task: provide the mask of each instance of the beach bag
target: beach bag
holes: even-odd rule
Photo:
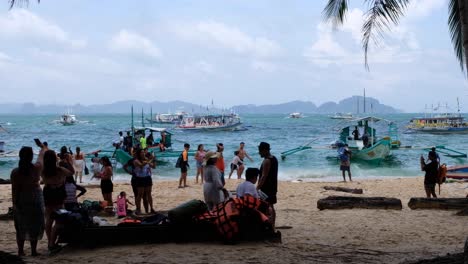
[[[445,163],[443,163],[443,164],[439,166],[437,178],[437,182],[439,187],[439,196],[440,194],[440,185],[444,183],[446,181],[447,167]]]
[[[183,158],[182,153],[178,158],[175,165],[176,168],[180,168],[181,166],[181,164],[183,160]]]
[[[85,165],[84,171],[85,175],[89,175],[89,170],[87,166]]]

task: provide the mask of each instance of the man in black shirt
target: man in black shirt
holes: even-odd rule
[[[261,192],[269,196],[264,200],[269,203],[270,207],[270,221],[274,229],[275,225],[276,213],[273,205],[277,203],[277,196],[278,174],[278,162],[275,156],[271,155],[270,150],[270,145],[265,142],[261,142],[258,147],[260,156],[264,159],[261,165],[260,170],[260,177],[259,181],[257,185],[257,190],[261,191],[258,193],[262,196]]]
[[[428,160],[430,161],[426,164],[422,155],[420,159],[421,166],[421,170],[425,172],[424,185],[427,197],[427,198],[431,198],[431,194],[433,198],[437,198],[435,191],[435,186],[438,180],[438,165],[436,153],[432,151],[430,151],[428,155]]]

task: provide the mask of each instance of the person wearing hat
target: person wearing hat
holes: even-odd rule
[[[219,152],[210,151],[205,154],[204,161],[204,166],[203,177],[204,179],[203,192],[205,203],[207,204],[208,210],[212,210],[216,205],[224,200],[224,191],[223,193],[224,186],[221,181],[221,174],[216,165],[217,161],[220,156]]]
[[[264,158],[260,168],[260,176],[259,181],[257,185],[257,189],[264,193],[268,196],[265,201],[269,203],[270,207],[270,215],[269,219],[274,229],[275,224],[276,214],[274,206],[277,202],[277,196],[278,174],[278,161],[275,156],[270,153],[270,144],[266,142],[261,142],[258,147],[259,153],[262,158]]]

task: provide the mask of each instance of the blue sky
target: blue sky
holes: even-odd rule
[[[82,104],[108,103],[120,100],[164,101],[179,100],[208,105],[213,100],[216,105],[226,107],[241,104],[273,104],[303,99],[319,104],[329,101],[337,101],[353,95],[360,95],[365,87],[367,95],[376,98],[381,102],[409,112],[423,112],[426,104],[450,104],[454,109],[459,96],[463,112],[468,112],[467,81],[460,69],[453,53],[447,26],[447,0],[417,0],[408,8],[406,16],[378,48],[374,46],[370,53],[370,71],[365,71],[360,41],[363,10],[362,0],[354,0],[345,26],[337,30],[322,21],[322,11],[326,1],[295,0],[289,1],[249,1],[245,0],[207,1],[136,1],[44,0],[39,4],[31,0],[27,8],[16,8],[10,11],[6,2],[0,8],[0,56],[1,102],[20,102]]]

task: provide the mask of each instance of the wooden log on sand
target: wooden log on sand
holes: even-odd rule
[[[326,186],[322,187],[326,190],[332,190],[337,191],[350,193],[357,194],[363,194],[363,190],[361,189],[355,189],[342,187],[328,186]]]
[[[468,207],[465,208],[457,213],[456,214],[456,215],[461,216],[468,216]]]
[[[437,209],[450,210],[455,209],[460,210],[468,207],[468,198],[411,198],[408,205],[411,209]]]
[[[375,197],[358,197],[336,196],[330,196],[323,199],[318,200],[317,205],[318,209],[322,210],[327,209],[351,209],[355,208],[368,209],[387,209],[402,210],[402,205],[401,200],[395,198]]]
[[[464,251],[464,263],[468,263],[468,237],[467,237],[465,242]]]

